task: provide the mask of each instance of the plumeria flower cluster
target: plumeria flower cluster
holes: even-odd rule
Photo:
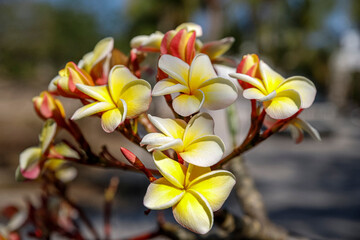
[[[192,23],[185,23],[165,33],[157,32],[147,36],[143,35],[135,37],[130,42],[131,49],[128,56],[115,48],[113,38],[106,38],[102,40],[77,63],[69,61],[49,84],[48,89],[33,99],[35,109],[39,116],[46,121],[40,136],[39,146],[27,148],[20,155],[20,163],[17,173],[17,179],[38,179],[46,170],[54,173],[55,178],[63,182],[69,181],[76,175],[74,170],[67,168],[66,161],[102,167],[113,167],[145,173],[150,182],[144,198],[144,205],[149,209],[157,210],[172,208],[174,218],[179,224],[196,233],[204,234],[210,231],[214,223],[214,212],[220,209],[225,202],[236,182],[234,175],[229,171],[221,169],[223,164],[260,143],[276,132],[287,128],[292,129],[293,136],[299,143],[303,138],[303,131],[309,132],[315,139],[321,140],[318,132],[309,124],[297,116],[304,110],[310,107],[314,101],[316,92],[315,85],[307,78],[298,76],[285,78],[276,72],[254,54],[244,56],[228,78],[219,77],[214,67],[215,63],[230,63],[229,59],[223,56],[230,48],[234,41],[232,37],[206,43],[201,42],[202,29],[199,25]],[[251,124],[248,135],[242,144],[235,147],[229,155],[225,156],[226,151],[224,141],[214,133],[215,122],[210,114],[204,111],[224,109],[232,105],[238,99],[238,88],[236,80],[232,81],[230,77],[235,78],[243,89],[242,96],[252,103]],[[131,165],[119,161],[103,147],[103,151],[96,155],[75,121],[90,116],[99,116],[102,128],[106,133],[119,132],[136,145],[147,149],[157,169],[148,169],[133,152],[121,147],[121,151]],[[163,95],[175,118],[161,118],[148,113],[153,97],[162,97]],[[158,54],[156,82],[152,87],[150,79],[142,79],[143,70],[147,68],[144,60],[150,54]],[[71,118],[67,118],[58,96],[79,100],[82,106],[74,112]],[[66,130],[73,138],[77,146],[65,141],[55,144],[55,135],[61,129]]]
[[[46,171],[51,171],[55,177],[63,182],[68,182],[74,179],[77,174],[76,169],[67,165],[66,158],[79,159],[80,157],[77,152],[64,142],[62,142],[55,144],[53,143],[57,130],[57,123],[50,119],[46,121],[39,137],[39,146],[30,147],[26,149],[20,154],[19,165],[16,176],[17,180],[32,179],[39,178],[40,174]]]

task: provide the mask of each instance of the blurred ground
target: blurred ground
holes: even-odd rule
[[[329,103],[317,103],[302,115],[309,120],[322,132],[323,142],[317,142],[307,137],[300,145],[294,144],[287,133],[278,134],[245,155],[249,167],[264,198],[271,220],[296,233],[316,239],[360,239],[360,127],[358,118],[348,118],[337,116]],[[20,87],[17,85],[2,81],[0,89],[0,108],[1,114],[0,123],[0,207],[10,203],[21,203],[23,198],[30,196],[35,202],[38,185],[33,183],[15,183],[14,173],[18,160],[18,154],[24,149],[37,143],[37,137],[42,124],[32,109],[31,98],[40,92],[41,88],[33,85]],[[101,230],[101,210],[103,202],[103,190],[107,185],[111,176],[120,176],[120,188],[115,202],[112,222],[114,227],[113,236],[128,237],[156,228],[156,214],[152,211],[149,216],[144,216],[142,201],[147,185],[147,180],[141,175],[112,170],[107,170],[83,167],[70,191],[72,197],[96,219]],[[122,137],[103,133],[96,118],[90,118],[81,123],[91,121],[91,131],[85,131],[96,150],[100,138],[111,144],[110,151],[120,157],[118,149],[119,145],[132,146],[127,143],[122,143]],[[233,195],[227,202],[227,207],[238,214],[240,210]],[[76,107],[66,103],[69,116]],[[241,101],[237,104],[243,109],[247,108],[246,103]],[[246,122],[242,121],[242,135],[246,130]],[[170,211],[166,211],[171,220]],[[219,134],[224,134],[220,127]]]

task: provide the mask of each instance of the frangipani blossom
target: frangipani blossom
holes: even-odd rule
[[[238,79],[251,85],[251,87],[244,90],[243,96],[248,99],[255,99],[258,101],[262,102],[266,112],[269,116],[275,119],[284,119],[290,117],[300,110],[311,106],[315,98],[316,92],[315,85],[307,78],[300,76],[296,76],[285,79],[279,74],[272,69],[264,62],[260,61],[259,66],[261,79],[255,77],[251,77],[245,74],[235,73],[230,74],[230,76]]]
[[[51,81],[49,87],[49,91],[53,92],[57,92],[62,96],[75,98],[84,97],[85,95],[76,88],[76,84],[82,84],[91,86],[95,85],[91,77],[85,70],[81,69],[73,62],[66,63],[65,69],[60,70],[58,75]]]
[[[214,135],[214,122],[211,116],[206,113],[200,113],[191,118],[187,126],[185,121],[178,119],[175,120],[171,119],[163,119],[149,115],[150,121],[163,133],[150,133],[144,136],[140,144],[143,145],[147,145],[148,151],[158,150],[163,151],[169,149],[174,149],[181,158],[185,161],[192,164],[203,167],[208,167],[217,163],[221,158],[225,150],[225,146],[223,142],[219,137]]]
[[[207,109],[216,110],[224,108],[232,104],[237,99],[237,88],[230,80],[217,76],[208,56],[203,54],[198,54],[195,57],[190,66],[185,62],[178,58],[170,55],[162,55],[159,61],[159,68],[164,72],[170,76],[156,83],[152,92],[153,96],[158,96],[176,93],[181,93],[177,97],[173,99],[172,105],[176,113],[182,116],[188,116],[199,111],[202,106]]]
[[[126,67],[119,65],[113,67],[109,75],[108,85],[102,86],[90,86],[79,84],[76,85],[79,90],[95,100],[93,102],[82,107],[73,114],[72,119],[75,120],[102,112],[101,121],[102,128],[107,132],[113,132],[124,120],[133,118],[147,110],[151,101],[151,86],[146,80],[139,79],[130,72]]]
[[[304,132],[306,132],[314,139],[321,142],[321,138],[319,133],[311,124],[304,120],[298,117],[292,119],[283,126],[280,130],[281,131],[288,129],[290,132],[292,138],[297,144],[301,142],[303,142],[302,141],[304,137]],[[264,125],[268,128],[271,128],[276,122],[276,120],[271,118],[267,116],[264,121]]]
[[[65,112],[62,103],[57,99],[50,93],[46,91],[42,91],[39,96],[37,96],[32,99],[36,113],[43,119],[53,119],[60,125],[64,123],[65,119]]]
[[[169,158],[160,151],[154,151],[154,158],[156,166],[163,176],[150,184],[144,198],[144,204],[148,209],[160,210],[172,207],[174,216],[177,222],[181,225],[190,230],[200,234],[205,234],[212,228],[213,222],[213,211],[219,210],[229,195],[235,183],[235,177],[229,171],[221,170],[211,171],[210,167],[200,167],[190,164],[187,168],[183,165]]]

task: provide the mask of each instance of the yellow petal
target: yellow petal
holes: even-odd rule
[[[185,193],[183,197],[173,208],[173,213],[176,220],[179,224],[188,229],[196,233],[203,234],[207,233],[212,227],[213,223],[213,213],[209,204],[203,196],[194,190],[190,190]]]
[[[51,119],[48,119],[44,124],[43,128],[39,137],[40,145],[42,153],[44,153],[48,148],[50,144],[53,140],[55,136],[57,129],[57,125],[55,121]]]
[[[214,122],[211,116],[207,113],[199,113],[191,118],[191,119],[187,125],[184,134],[183,142],[186,145],[195,140],[203,136],[208,135],[213,135],[214,133]]]
[[[211,166],[215,164],[220,160],[223,155],[225,151],[225,145],[219,137],[212,135],[208,136],[204,136],[197,139],[189,144],[184,146],[184,151],[178,154],[187,162],[201,167],[207,167]]]
[[[260,61],[259,67],[262,78],[266,89],[268,93],[269,93],[275,90],[285,79],[279,74],[272,69],[265,63],[262,61]]]
[[[126,84],[123,88],[121,92],[120,97],[122,99],[126,102],[127,108],[127,112],[126,117],[128,118],[132,118],[148,110],[151,100],[151,88],[150,84],[146,81],[141,79],[137,80],[133,80],[133,81]]]
[[[116,102],[117,102],[120,97],[122,91],[124,86],[129,83],[133,81],[139,79],[131,73],[129,69],[124,66],[120,65],[116,65],[110,71],[108,83],[111,96],[115,103]]]
[[[188,87],[179,83],[174,79],[170,78],[167,78],[157,82],[153,89],[152,94],[154,96],[160,96],[173,93],[182,92],[188,93],[189,91]]]
[[[197,89],[198,89],[201,84],[207,80],[213,78],[217,77],[217,76],[214,69],[208,56],[204,54],[197,54],[193,60],[193,61],[190,67],[189,86],[192,92],[193,91]]]
[[[76,120],[85,117],[101,112],[108,111],[108,110],[116,108],[116,107],[114,104],[106,102],[95,102],[86,105],[82,107],[75,112],[71,118],[72,120]]]
[[[99,101],[112,103],[113,102],[109,92],[107,86],[89,86],[81,84],[76,84],[77,89],[89,96]]]
[[[161,152],[159,151],[154,151],[153,154],[153,158],[156,166],[160,172],[164,177],[167,180],[176,187],[182,189],[183,189],[185,181],[185,179],[186,167],[176,161],[172,159],[171,159]]]
[[[161,118],[148,115],[149,119],[152,123],[158,129],[167,136],[174,138],[177,138],[182,139],[183,137],[184,131],[186,124],[184,121],[180,120],[175,120],[167,118]]]
[[[147,189],[143,202],[145,206],[146,207],[150,209],[157,210],[165,209],[171,207],[180,201],[185,192],[184,190],[177,188],[164,178],[160,178],[150,184]]]
[[[57,144],[54,147],[55,152],[61,155],[62,156],[66,157],[75,158],[79,159],[80,157],[78,153],[67,144],[65,142],[61,142]]]
[[[173,101],[172,105],[176,113],[177,113],[182,116],[188,116],[199,111],[203,104],[205,99],[204,93],[200,90],[196,90],[193,95],[183,94],[182,94],[176,97]]]
[[[278,93],[277,93],[276,97],[271,100],[264,102],[263,102],[265,109],[266,113],[272,118],[277,119],[284,119],[289,117],[296,113],[300,108],[301,106],[301,100],[299,95],[296,91],[292,90],[285,90]]]
[[[211,168],[209,167],[201,167],[191,164],[189,164],[187,169],[185,182],[185,186],[188,187],[191,182],[195,179],[207,173],[211,172]]]
[[[270,94],[264,95],[262,92],[255,88],[248,88],[243,91],[243,94],[244,98],[249,99],[255,99],[261,102],[270,100],[276,97],[276,91],[271,92]]]
[[[90,70],[92,66],[94,66],[103,59],[109,54],[110,54],[113,48],[114,44],[114,39],[110,37],[108,37],[99,41],[96,45],[93,52],[92,58],[89,64],[90,69],[86,69],[89,70]]]
[[[235,184],[235,178],[233,174],[227,171],[223,170],[215,170],[217,171],[212,171],[204,174],[200,176],[194,180],[189,184],[188,189],[195,190],[205,197],[209,203],[211,207],[212,211],[216,211],[220,209],[223,204],[228,197],[232,189]]]
[[[165,54],[160,57],[158,65],[160,69],[183,85],[187,86],[188,84],[189,68],[190,68],[188,64],[180,59],[176,57],[174,57],[170,55]]]
[[[114,131],[120,124],[123,120],[123,114],[121,113],[119,109],[115,108],[116,109],[109,110],[103,113],[101,117],[101,124],[104,131],[110,133]]]
[[[236,78],[244,82],[248,83],[258,89],[264,94],[266,94],[268,93],[263,84],[259,79],[251,77],[245,74],[239,73],[230,73],[229,76],[235,78]]]
[[[277,90],[277,92],[279,92],[285,90],[290,89],[294,90],[298,92],[300,96],[302,105],[301,104],[301,108],[307,108],[311,106],[315,98],[316,93],[316,89],[314,84],[308,79],[304,77],[299,76],[295,76],[287,79],[281,84]]]
[[[203,91],[205,96],[204,104],[203,107],[212,110],[216,110],[224,108],[230,105],[236,100],[238,96],[237,91],[237,87],[230,80],[220,77],[210,79],[202,83],[198,88]]]

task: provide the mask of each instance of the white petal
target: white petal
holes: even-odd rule
[[[291,89],[296,91],[300,94],[302,104],[301,108],[307,108],[311,106],[315,98],[316,93],[316,89],[314,84],[308,79],[304,77],[299,76],[295,76],[287,79],[281,84],[277,90],[279,92],[287,89]]]
[[[73,120],[77,120],[100,112],[107,111],[116,107],[114,104],[106,102],[95,102],[86,105],[82,107],[75,112],[71,118]]]
[[[191,119],[187,125],[185,131],[183,140],[185,145],[203,136],[208,135],[213,135],[214,133],[214,121],[212,117],[207,113],[199,113],[191,118]]]
[[[184,92],[189,92],[189,91],[188,87],[179,83],[174,79],[170,78],[167,78],[157,82],[153,89],[152,94],[154,96],[160,96],[173,93]]]
[[[170,56],[172,55],[165,54],[160,57],[158,65],[160,69],[183,85],[187,86],[188,84],[189,65],[187,63],[176,57]]]
[[[228,107],[237,99],[238,95],[237,91],[237,87],[230,80],[220,77],[210,79],[202,83],[199,87],[200,90],[204,92],[205,98],[203,107],[212,110],[216,110]]]
[[[217,163],[222,157],[225,150],[225,146],[221,139],[217,136],[211,135],[209,136],[204,136],[197,139],[184,147],[184,151],[178,154],[187,162],[201,167],[208,167],[213,165]]]

